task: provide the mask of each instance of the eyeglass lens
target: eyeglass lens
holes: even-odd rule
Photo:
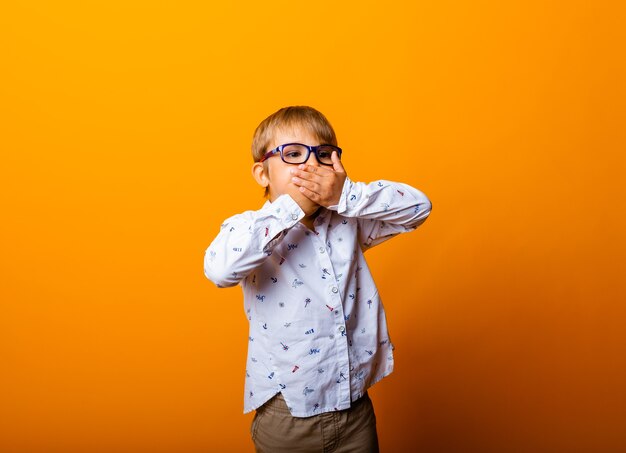
[[[298,164],[306,162],[308,149],[304,146],[300,145],[288,145],[283,148],[282,155],[284,160],[288,163]],[[335,149],[330,146],[321,146],[317,148],[317,156],[320,162],[324,164],[332,164],[332,159],[331,157],[332,153]]]

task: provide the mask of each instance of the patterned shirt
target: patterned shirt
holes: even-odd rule
[[[393,371],[393,346],[389,337],[384,308],[362,252],[398,234],[414,230],[426,220],[432,208],[430,200],[420,191],[408,185],[382,180],[369,183],[354,182],[346,178],[338,205],[320,209],[312,230],[298,222],[306,215],[289,195],[280,196],[272,202],[267,201],[261,209],[235,215],[224,221],[218,234],[206,251],[204,259],[204,274],[219,287],[242,285],[245,312],[249,321],[249,339],[245,381],[244,414],[257,408],[281,391],[293,416],[306,417],[325,412],[346,409],[371,386]]]

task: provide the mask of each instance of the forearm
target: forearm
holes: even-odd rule
[[[292,227],[304,217],[304,213],[293,199],[287,195],[282,195],[271,204],[257,211],[251,211],[231,217],[222,224],[220,232],[207,249],[204,258],[204,268],[205,276],[219,287],[227,287],[236,285],[252,271],[264,262],[278,243],[282,240],[288,229]]]
[[[347,178],[344,184],[340,200],[336,208],[337,212],[346,217],[354,217],[365,219],[378,220],[412,229],[424,221],[428,216],[432,208],[429,198],[421,191],[407,184],[385,180],[381,180],[369,183],[355,182]]]

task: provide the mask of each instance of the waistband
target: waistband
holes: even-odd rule
[[[272,411],[288,414],[291,414],[289,410],[286,402],[281,392],[279,392],[269,400],[256,410],[262,410],[269,409]],[[352,410],[357,407],[361,404],[369,399],[369,394],[368,396],[367,390],[360,398],[352,402],[350,407],[341,411],[331,411],[334,412],[339,412],[348,411]]]

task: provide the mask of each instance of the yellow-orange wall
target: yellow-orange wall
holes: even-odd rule
[[[248,431],[252,415],[241,415],[247,331],[240,288],[219,290],[203,276],[203,253],[226,216],[262,205],[262,193],[250,176],[249,144],[254,127],[265,117],[284,105],[309,104],[324,112],[336,128],[349,177],[361,181],[383,178],[408,182],[425,192],[433,202],[432,216],[419,229],[367,252],[387,311],[396,353],[396,372],[372,388],[382,452],[626,452],[626,216],[624,3],[616,1],[267,2],[109,1],[4,2],[0,10],[0,452],[252,452]]]

